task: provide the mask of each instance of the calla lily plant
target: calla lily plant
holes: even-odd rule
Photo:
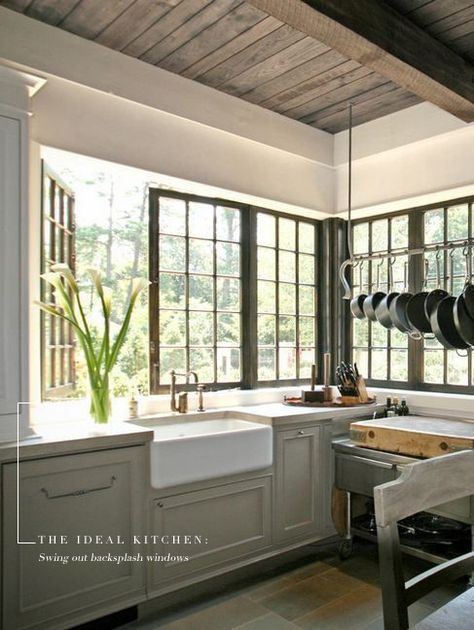
[[[79,286],[69,266],[65,264],[52,264],[50,272],[42,274],[42,278],[54,287],[55,305],[37,301],[38,306],[46,313],[62,319],[70,324],[74,330],[85,357],[91,391],[91,413],[96,423],[107,423],[111,412],[110,401],[109,380],[110,374],[116,363],[128,331],[134,306],[141,291],[150,283],[141,277],[133,279],[130,298],[121,327],[114,339],[111,338],[110,325],[112,309],[112,290],[102,284],[100,272],[94,269],[88,269],[100,301],[104,325],[102,336],[93,333],[85,313],[81,300]]]

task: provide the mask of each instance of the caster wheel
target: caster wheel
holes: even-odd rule
[[[353,544],[352,540],[344,540],[344,541],[340,543],[338,551],[339,556],[341,560],[344,560],[349,558],[352,554],[353,548]]]

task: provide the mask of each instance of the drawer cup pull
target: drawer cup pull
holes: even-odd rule
[[[110,483],[107,485],[94,488],[76,490],[69,492],[57,494],[53,494],[49,492],[46,488],[41,488],[41,492],[43,492],[48,499],[54,499],[68,497],[73,496],[81,496],[95,492],[112,488],[117,478],[115,475],[110,478]]]

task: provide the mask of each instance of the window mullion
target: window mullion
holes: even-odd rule
[[[254,389],[257,384],[258,362],[257,305],[257,226],[257,213],[254,207],[243,207],[241,211],[241,275],[242,279],[241,286],[242,310],[241,315],[242,373],[242,389]]]

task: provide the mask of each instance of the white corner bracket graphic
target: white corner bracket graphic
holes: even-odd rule
[[[21,541],[20,538],[20,425],[21,405],[30,405],[30,402],[17,402],[17,421],[16,452],[16,519],[17,545],[33,545],[37,543],[33,541]]]

